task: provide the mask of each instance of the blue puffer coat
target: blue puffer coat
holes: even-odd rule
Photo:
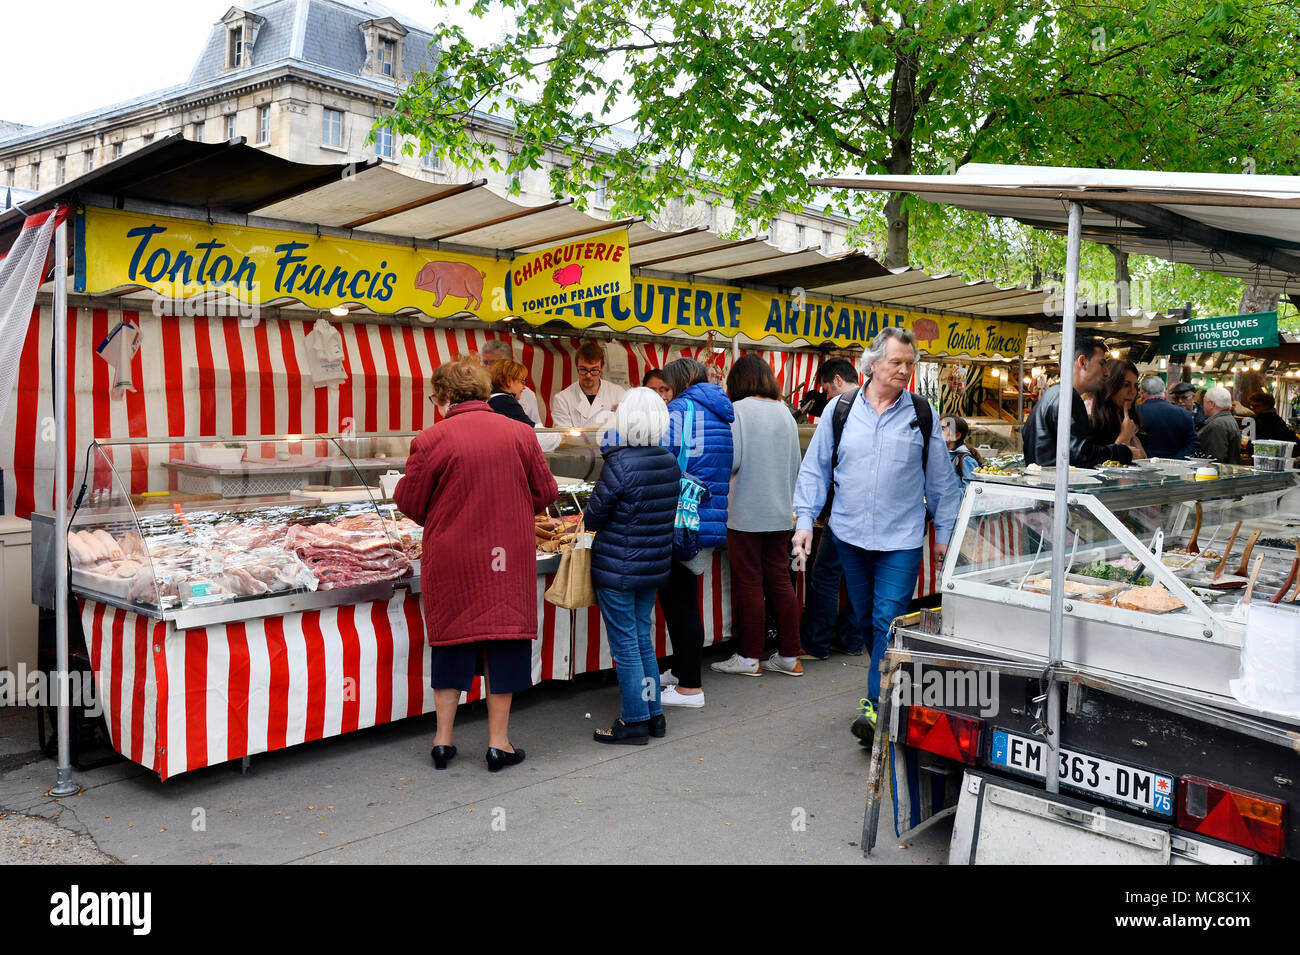
[[[711,383],[702,383],[691,386],[669,404],[670,430],[661,443],[677,457],[681,444],[681,434],[687,413],[687,399],[695,405],[695,415],[692,433],[687,435],[688,458],[687,471],[707,485],[711,494],[710,500],[699,508],[701,548],[725,545],[727,533],[727,510],[734,449],[731,424],[735,416],[732,402],[721,388]]]
[[[597,532],[592,546],[592,580],[596,587],[627,591],[655,589],[667,582],[670,573],[673,529],[680,486],[680,471],[672,454],[661,447],[615,447],[604,451],[604,467],[584,513],[585,529]]]

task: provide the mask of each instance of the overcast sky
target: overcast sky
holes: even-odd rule
[[[232,0],[27,0],[3,5],[5,53],[0,72],[0,119],[37,126],[106,106],[186,81],[212,27],[232,4]],[[447,19],[447,13],[430,0],[380,0],[387,6],[408,15],[413,22],[426,25]],[[475,38],[495,39],[499,26],[475,22],[464,14],[453,18],[467,25]],[[249,9],[253,2],[235,4]]]

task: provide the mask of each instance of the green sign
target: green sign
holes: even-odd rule
[[[1276,347],[1279,343],[1278,332],[1278,313],[1273,311],[1194,320],[1178,325],[1160,327],[1159,354],[1178,356],[1194,353],[1228,351],[1241,351]]]

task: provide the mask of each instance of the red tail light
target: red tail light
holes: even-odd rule
[[[976,764],[979,755],[984,720],[925,707],[908,707],[905,738],[906,745],[970,764]]]
[[[1184,775],[1178,780],[1177,823],[1179,827],[1272,856],[1281,858],[1285,853],[1285,804],[1230,786],[1196,777]]]

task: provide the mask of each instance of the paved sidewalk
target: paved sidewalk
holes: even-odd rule
[[[609,674],[545,685],[516,698],[511,725],[512,742],[528,751],[525,763],[493,775],[485,769],[486,715],[482,703],[461,708],[455,733],[460,753],[448,771],[436,772],[429,758],[434,718],[430,715],[253,758],[250,774],[241,776],[235,763],[183,774],[162,784],[154,774],[125,761],[74,776],[87,790],[77,797],[55,801],[44,794],[55,778],[55,763],[36,754],[34,718],[28,709],[0,713],[0,862],[43,861],[153,863],[566,863],[687,861],[751,864],[784,862],[934,864],[946,861],[947,827],[941,826],[905,848],[895,840],[886,804],[878,850],[866,861],[860,849],[867,755],[847,731],[866,676],[866,659],[835,656],[825,663],[806,662],[802,679],[771,673],[757,679],[706,673],[707,706],[699,711],[668,708],[668,736],[645,747],[602,746],[590,734],[617,716],[618,691]],[[56,820],[67,838],[39,853],[15,850],[17,827],[49,826],[14,814]],[[729,649],[706,651],[706,664]]]

